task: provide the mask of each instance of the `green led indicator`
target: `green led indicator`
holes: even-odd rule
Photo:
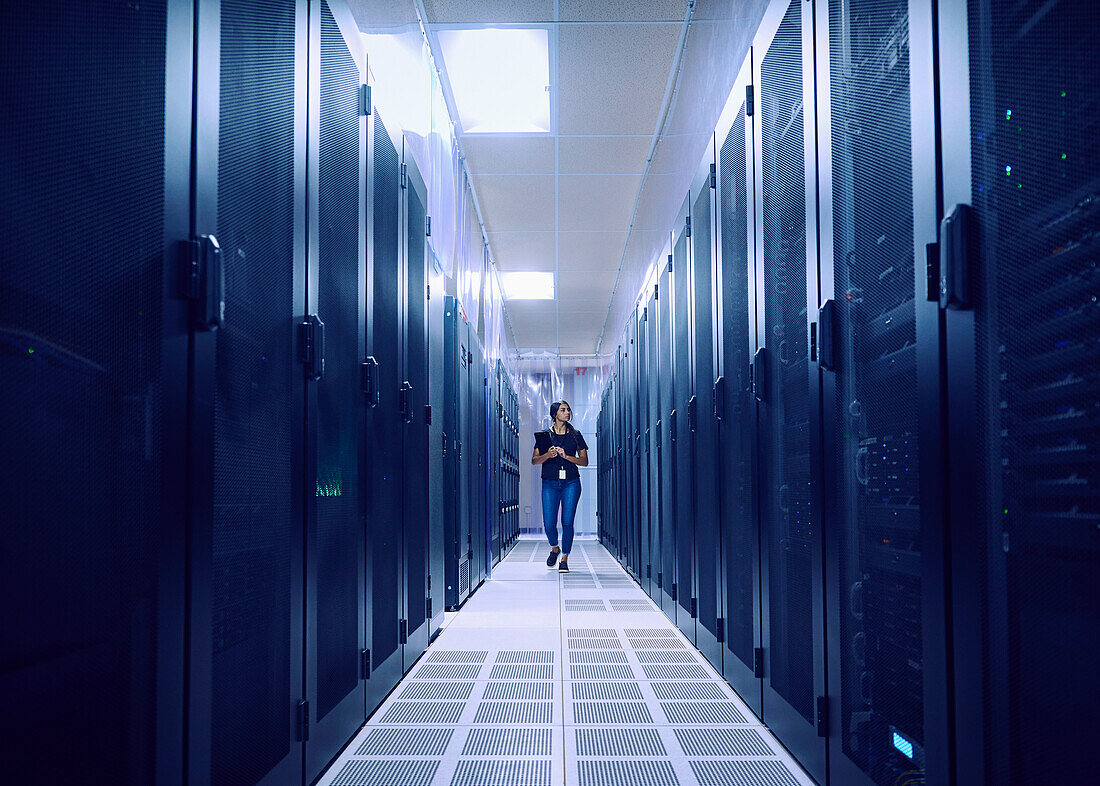
[[[33,347],[32,348],[28,348],[28,354],[34,354],[35,350]]]
[[[1064,160],[1067,158],[1067,154],[1066,153],[1062,153],[1064,154],[1061,154],[1061,159]]]
[[[1008,508],[1004,508],[1003,513],[1007,515],[1008,513]]]
[[[1067,94],[1066,91],[1061,91],[1060,96],[1061,97],[1065,98]]]

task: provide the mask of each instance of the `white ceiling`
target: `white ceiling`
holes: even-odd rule
[[[687,0],[350,0],[362,29],[407,24],[408,14],[393,7],[410,5],[422,20],[446,87],[446,65],[434,34],[440,26],[485,26],[530,23],[550,30],[552,133],[544,135],[460,135],[496,267],[501,271],[552,271],[558,280],[556,301],[506,301],[518,351],[546,350],[565,355],[614,352],[625,319],[668,230],[737,72],[727,64],[742,61],[766,0],[695,0],[691,17]],[[686,62],[699,73],[687,75],[701,104],[684,106],[676,104]],[[676,125],[676,140],[661,138],[671,125]],[[695,39],[707,43],[687,52]]]

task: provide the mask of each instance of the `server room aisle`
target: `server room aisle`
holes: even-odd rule
[[[418,663],[319,782],[324,786],[721,786],[794,786],[813,783],[714,671],[604,549],[594,541],[577,541],[570,559],[571,573],[560,575],[543,564],[548,550],[543,540],[520,540],[487,581],[449,622]]]

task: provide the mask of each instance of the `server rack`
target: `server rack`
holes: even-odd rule
[[[638,502],[637,526],[638,530],[638,550],[637,579],[647,594],[651,594],[652,558],[652,547],[651,524],[652,520],[651,501],[649,406],[649,383],[648,308],[644,306],[637,311],[638,325],[636,336],[636,388],[637,408],[635,441],[637,454]]]
[[[658,286],[655,285],[653,294],[649,299],[646,309],[646,365],[647,373],[645,383],[647,390],[646,437],[648,458],[649,518],[650,559],[645,569],[649,580],[648,591],[651,598],[660,602],[660,578],[662,554],[662,529],[664,525],[662,515],[663,495],[665,491],[662,480],[664,471],[661,448],[661,418],[660,379],[662,372],[659,335],[660,313],[658,298]]]
[[[487,480],[485,457],[486,426],[485,397],[487,382],[483,352],[477,334],[476,325],[470,324],[471,360],[469,382],[469,394],[471,404],[469,442],[471,447],[469,464],[470,474],[471,528],[473,557],[471,564],[471,593],[488,577],[488,518],[486,514]]]
[[[1093,43],[1098,24],[1094,6],[1083,2],[1008,5],[975,0],[938,5],[940,74],[956,76],[939,82],[942,136],[943,216],[939,236],[939,302],[946,331],[952,602],[958,779],[960,783],[1021,783],[1089,778],[1091,756],[1086,753],[1098,727],[1089,706],[1100,690],[1090,651],[1096,628],[1097,502],[1098,321],[1096,261],[1100,159],[1094,142],[1100,82]]]
[[[468,597],[470,589],[470,528],[468,512],[468,489],[467,472],[463,459],[463,442],[468,414],[468,386],[467,327],[458,302],[453,296],[446,296],[444,303],[445,376],[444,395],[443,444],[445,487],[444,511],[445,531],[445,601],[448,609],[455,610]]]
[[[345,7],[322,3],[310,6],[310,119],[307,142],[307,208],[309,212],[307,284],[311,331],[321,331],[328,341],[313,336],[307,386],[306,546],[305,697],[311,721],[306,750],[306,780],[317,776],[364,721],[366,693],[361,654],[366,648],[365,581],[365,487],[364,402],[361,383],[361,363],[366,354],[366,310],[364,306],[366,269],[366,127],[359,102],[363,57],[358,47],[358,30]]]
[[[5,67],[0,86],[4,106],[0,224],[9,240],[0,280],[4,440],[2,477],[6,512],[2,609],[9,628],[0,645],[5,666],[1,680],[12,714],[6,728],[6,772],[73,783],[92,771],[108,782],[177,780],[183,763],[186,512],[185,458],[189,324],[189,301],[179,297],[177,258],[192,236],[190,200],[194,3],[174,1],[142,3],[140,7],[69,2],[3,4],[0,16],[5,32]],[[65,735],[67,755],[57,756],[57,735]]]
[[[671,588],[672,600],[678,603],[676,618],[677,627],[695,644],[697,611],[694,607],[696,597],[694,495],[692,416],[693,412],[693,342],[690,335],[693,324],[691,296],[691,246],[690,199],[686,197],[676,220],[672,251],[673,263],[670,295],[672,303],[671,340],[674,414],[670,422],[672,437],[670,463],[674,464],[675,532],[675,571]]]
[[[404,541],[403,556],[403,611],[400,624],[404,671],[408,671],[427,647],[432,610],[429,606],[428,569],[429,540],[428,463],[429,459],[427,393],[428,388],[427,295],[427,189],[415,163],[406,147],[402,167],[402,222],[404,257],[402,268],[400,308],[403,320],[401,335],[402,370],[398,401],[401,425],[403,466],[401,479]]]
[[[446,483],[445,462],[446,451],[444,425],[449,399],[445,398],[447,367],[446,363],[444,294],[445,282],[442,270],[433,254],[427,294],[428,308],[428,411],[428,440],[429,578],[428,583],[430,608],[429,639],[434,638],[441,629],[447,604],[445,596],[447,555],[450,542],[445,524],[445,501],[449,488]]]

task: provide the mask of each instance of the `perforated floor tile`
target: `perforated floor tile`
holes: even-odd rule
[[[724,761],[691,761],[691,767],[699,782],[699,786],[800,786],[800,782],[788,767],[778,761],[734,760]]]
[[[551,762],[543,760],[492,759],[494,760],[460,760],[450,782],[451,786],[551,786]]]
[[[440,765],[440,761],[420,761],[373,759],[359,759],[346,762],[331,782],[332,786],[431,786],[434,776]]]
[[[680,786],[681,782],[677,777],[671,763],[663,760],[643,761],[617,761],[579,760],[577,764],[580,786]]]

